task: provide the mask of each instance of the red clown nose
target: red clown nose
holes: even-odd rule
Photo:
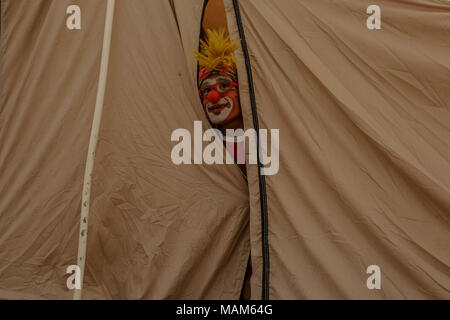
[[[207,97],[208,101],[214,104],[218,102],[221,98],[219,92],[218,94],[217,90],[214,90],[210,92]]]

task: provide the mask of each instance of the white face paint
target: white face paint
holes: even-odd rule
[[[221,124],[227,119],[231,112],[233,107],[233,102],[231,98],[227,97],[223,97],[218,103],[214,104],[210,102],[208,102],[206,108],[207,114],[211,122],[212,123],[216,125]]]
[[[223,123],[227,119],[231,112],[233,108],[233,102],[231,98],[225,96],[216,103],[207,102],[206,107],[206,112],[211,123],[215,125],[219,125]],[[221,76],[216,77],[212,77],[204,81],[203,85],[212,85],[216,84],[221,81],[227,81],[231,79]]]

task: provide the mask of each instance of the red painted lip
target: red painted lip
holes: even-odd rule
[[[225,108],[230,107],[230,103],[225,103],[227,104],[220,105],[216,105],[209,107],[208,106],[208,111],[213,112],[221,111]]]

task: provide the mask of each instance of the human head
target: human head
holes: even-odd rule
[[[235,120],[236,118],[241,116],[241,111],[237,83],[233,81],[233,79],[225,75],[218,73],[213,73],[203,81],[199,91],[201,96],[205,114],[213,125],[222,126]]]
[[[200,64],[199,81],[199,93],[202,99],[204,111],[211,123],[221,129],[228,124],[241,118],[241,109],[239,100],[236,64],[234,52],[239,46],[237,42],[232,42],[229,38],[224,29],[217,30],[206,30],[206,41],[201,40],[201,52],[194,52]]]

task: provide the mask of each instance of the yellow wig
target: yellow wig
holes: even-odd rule
[[[227,33],[224,28],[217,30],[208,29],[206,32],[206,41],[200,39],[200,52],[194,50],[194,56],[199,62],[200,67],[206,67],[210,71],[220,71],[228,67],[232,67],[236,65],[236,60],[233,52],[239,47],[239,43],[231,41]]]

